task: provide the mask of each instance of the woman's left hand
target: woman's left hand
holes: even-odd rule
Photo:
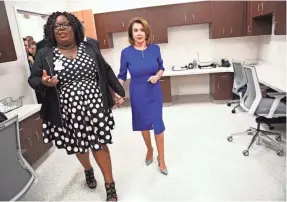
[[[121,107],[122,103],[123,105],[124,99],[123,98],[116,93],[115,92],[114,97],[117,107]]]
[[[157,83],[158,79],[159,81],[159,76],[157,75],[153,75],[155,76],[151,76],[147,81],[152,83],[153,84]]]

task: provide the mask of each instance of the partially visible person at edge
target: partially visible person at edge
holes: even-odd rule
[[[118,199],[115,184],[113,177],[110,153],[107,144],[112,144],[112,139],[111,132],[114,128],[115,123],[111,109],[115,103],[111,94],[110,87],[115,93],[116,103],[119,107],[124,101],[125,92],[118,80],[112,69],[106,62],[101,54],[98,41],[91,39],[84,41],[84,33],[82,25],[74,15],[66,12],[54,12],[49,17],[44,29],[44,39],[49,43],[49,47],[45,47],[39,50],[34,62],[31,74],[28,80],[31,87],[42,94],[44,99],[41,110],[41,116],[43,120],[43,132],[44,144],[54,140],[57,148],[61,149],[65,149],[68,155],[75,155],[79,161],[83,166],[87,184],[89,188],[97,188],[97,183],[89,157],[89,151],[90,149],[103,174],[107,196],[106,201],[117,201]]]
[[[163,61],[161,57],[160,46],[151,43],[152,39],[152,32],[150,27],[146,20],[140,17],[138,17],[131,20],[128,30],[128,38],[130,45],[122,50],[120,62],[120,70],[118,77],[122,85],[127,78],[127,72],[128,70],[131,76],[130,85],[130,93],[133,131],[141,131],[145,143],[147,148],[147,152],[145,160],[147,166],[153,162],[153,148],[151,143],[150,132],[153,128],[158,152],[157,158],[159,169],[162,174],[167,175],[168,171],[165,163],[164,146],[164,136],[165,126],[162,117],[163,102],[162,93],[159,81],[164,72]]]

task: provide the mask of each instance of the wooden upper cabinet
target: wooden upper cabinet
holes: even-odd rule
[[[246,9],[246,2],[242,1],[229,1],[227,7],[227,20],[226,33],[228,37],[238,37],[245,36],[246,16],[246,12],[244,12]]]
[[[206,23],[210,23],[212,19],[210,14],[211,6],[211,2],[209,1],[204,1],[202,2],[197,2],[189,3],[189,10],[190,24],[197,24]]]
[[[82,22],[83,22],[85,31],[85,36],[95,39],[97,39],[96,29],[94,19],[94,15],[91,9],[87,10],[84,10],[71,12]]]
[[[276,2],[275,20],[275,25],[274,34],[277,35],[286,35],[286,1],[280,1]]]
[[[210,33],[210,38],[221,38],[236,37],[245,36],[245,29],[244,29],[246,18],[244,10],[245,8],[245,2],[243,1],[215,1],[213,2],[212,3],[212,25],[209,27],[211,28]]]
[[[275,12],[276,4],[274,1],[252,1],[252,17],[256,17],[265,15],[270,14],[274,12]]]
[[[112,36],[107,32],[106,27],[106,18],[105,13],[100,13],[102,14],[95,14],[94,17],[94,21],[96,26],[97,38],[100,44],[100,49],[106,49],[113,48],[113,43]]]
[[[148,20],[150,27],[151,25],[152,33],[152,37],[153,43],[159,44],[160,43],[168,43],[167,23],[167,11],[165,6],[156,6],[158,7],[153,7],[147,8],[147,22]]]
[[[6,8],[4,2],[5,1],[0,1],[0,63],[8,62],[17,60],[16,50],[15,49],[13,40],[11,32],[7,14],[6,12]]]
[[[207,1],[202,1],[204,2],[197,2],[189,3],[177,4],[166,6],[167,14],[167,27],[178,26],[194,24],[207,23],[211,22],[211,17],[210,13],[211,7],[211,2]]]
[[[108,33],[111,33],[124,32],[128,30],[128,27],[131,20],[135,17],[142,17],[146,19],[147,17],[146,10],[144,9],[131,9],[133,10],[122,11],[118,11],[114,12],[106,13],[106,28]]]
[[[189,3],[185,3],[183,4],[178,4],[170,5],[166,6],[166,13],[167,19],[166,19],[168,28],[169,27],[178,26],[189,25],[190,23],[190,6],[189,8],[190,4]]]

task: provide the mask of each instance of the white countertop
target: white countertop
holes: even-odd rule
[[[7,117],[9,119],[17,115],[18,115],[18,118],[19,122],[25,119],[39,111],[40,111],[41,105],[39,104],[31,104],[29,105],[24,105],[21,107],[5,114]]]
[[[216,67],[218,68],[213,68],[197,69],[193,69],[178,71],[174,71],[170,69],[166,69],[164,72],[163,76],[171,76],[169,77],[177,76],[181,76],[196,75],[203,74],[220,73],[229,72],[233,72],[233,68],[231,67]],[[130,79],[131,78],[129,73],[128,71],[127,78],[128,79]]]
[[[263,84],[270,87],[279,92],[287,92],[286,85],[286,71],[283,71],[277,67],[275,67],[269,64],[259,64],[261,65],[256,65],[256,70],[258,77],[259,81]]]

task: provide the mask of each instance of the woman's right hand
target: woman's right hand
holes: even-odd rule
[[[46,71],[44,70],[43,69],[42,78],[42,83],[45,85],[49,87],[53,87],[57,85],[59,81],[58,82],[57,76],[53,76],[51,79],[51,76],[48,76]]]

